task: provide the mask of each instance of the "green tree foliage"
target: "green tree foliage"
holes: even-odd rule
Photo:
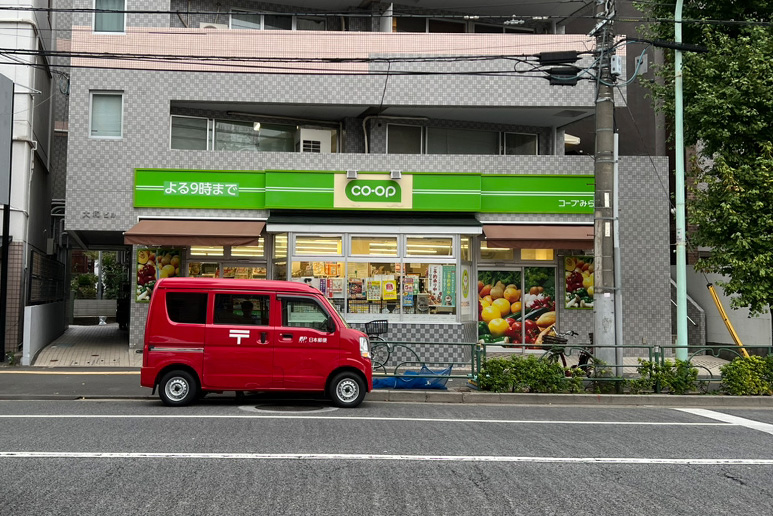
[[[768,25],[773,19],[773,1],[710,2],[686,1],[683,10],[683,42],[705,46],[706,53],[683,52],[683,81],[685,146],[697,148],[698,154],[689,171],[694,180],[688,207],[688,222],[698,228],[690,237],[691,245],[711,247],[712,253],[695,264],[698,270],[726,275],[729,281],[717,282],[732,299],[732,307],[748,307],[752,313],[764,312],[773,301],[773,114],[773,27]],[[646,16],[663,21],[649,25],[642,30],[650,37],[674,41],[674,1],[637,4]],[[668,113],[673,113],[674,74],[673,53],[668,51],[665,64],[657,72],[664,82],[651,85],[653,93]]]

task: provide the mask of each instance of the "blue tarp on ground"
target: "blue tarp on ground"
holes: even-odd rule
[[[378,377],[373,377],[373,389],[447,389],[446,383],[451,373],[452,366],[437,372],[433,371],[424,366],[418,371],[406,371],[403,376],[382,378]]]

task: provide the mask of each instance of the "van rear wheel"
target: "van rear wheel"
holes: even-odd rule
[[[163,403],[168,406],[183,406],[188,405],[198,398],[198,385],[195,378],[188,371],[178,370],[169,372],[163,376],[159,384],[159,395]]]
[[[352,408],[358,406],[364,398],[366,393],[366,387],[361,377],[355,373],[347,372],[342,372],[335,376],[330,384],[329,391],[329,395],[335,405],[342,408]]]

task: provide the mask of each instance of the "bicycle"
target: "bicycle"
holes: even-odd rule
[[[386,365],[392,360],[394,367],[393,374],[397,374],[400,369],[409,365],[423,363],[416,351],[404,343],[398,342],[388,342],[380,336],[388,333],[388,320],[376,320],[365,323],[365,332],[368,336],[370,343],[370,352],[373,371],[380,370],[387,375],[387,370]]]
[[[388,343],[380,336],[388,333],[388,320],[375,320],[365,323],[365,332],[368,337],[370,344],[370,353],[373,370],[380,369],[385,370],[385,366],[391,354],[391,349]]]
[[[568,337],[573,337],[579,335],[576,331],[570,330],[563,332],[557,332],[554,324],[549,330],[542,335],[542,344],[549,346],[546,352],[542,355],[541,360],[545,360],[558,364],[559,358],[564,369],[568,369],[568,365],[565,350],[568,343]],[[594,377],[597,368],[596,360],[593,354],[593,334],[589,333],[590,344],[579,347],[578,363],[576,367],[582,371],[588,377]],[[572,374],[567,371],[568,376]]]

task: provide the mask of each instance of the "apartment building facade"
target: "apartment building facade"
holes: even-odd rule
[[[24,9],[30,6],[44,8],[45,1],[28,2],[6,1],[0,7],[0,46],[3,50],[3,57],[0,61],[0,80],[7,95],[2,106],[3,124],[10,123],[9,140],[3,139],[4,151],[3,180],[8,181],[0,190],[8,194],[8,199],[3,199],[4,210],[0,215],[3,240],[7,240],[8,246],[3,250],[0,261],[5,270],[4,298],[0,300],[0,310],[4,315],[2,360],[15,361],[24,339],[39,338],[51,340],[65,329],[65,252],[58,237],[63,217],[64,182],[57,186],[54,173],[52,131],[52,99],[58,80],[45,53],[53,48],[51,15],[45,9],[38,11]]]
[[[592,157],[567,154],[564,126],[594,114],[595,82],[581,79],[573,87],[549,80],[537,57],[544,52],[580,51],[579,69],[591,68],[595,43],[588,36],[560,34],[561,7],[531,2],[494,12],[489,7],[454,9],[455,2],[426,2],[417,7],[348,1],[320,2],[216,2],[85,0],[73,3],[76,11],[59,14],[72,30],[61,42],[71,63],[67,109],[56,111],[67,118],[66,231],[74,245],[89,249],[132,249],[130,346],[141,347],[149,297],[156,280],[170,276],[262,278],[302,281],[320,288],[353,326],[379,318],[390,321],[389,339],[439,343],[432,353],[435,359],[454,358],[442,343],[476,341],[482,333],[500,341],[506,331],[498,326],[506,316],[553,312],[560,327],[585,333],[594,331],[592,306],[594,163]],[[667,184],[667,160],[625,155],[618,162],[624,337],[628,344],[670,343],[668,199],[652,185]],[[530,342],[525,323],[516,337],[508,327],[508,342]]]

